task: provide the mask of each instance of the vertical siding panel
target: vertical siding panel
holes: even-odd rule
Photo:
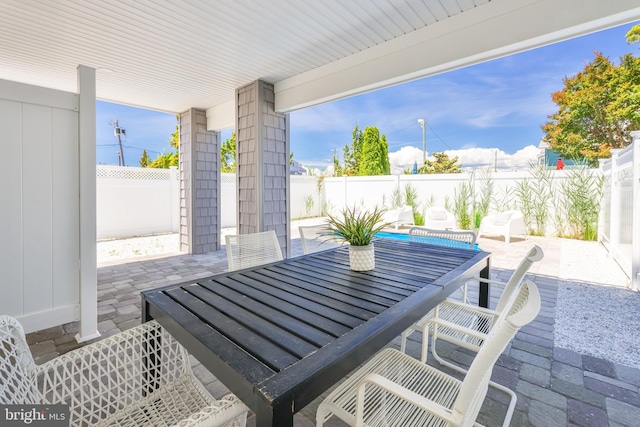
[[[23,314],[23,296],[22,285],[23,281],[22,198],[22,122],[21,103],[12,101],[0,100],[0,130],[2,134],[2,151],[5,161],[0,167],[0,267],[1,274],[0,283],[0,313],[16,316]]]
[[[53,308],[52,265],[52,158],[51,132],[52,126],[51,108],[29,104],[23,104],[23,188],[24,286],[24,313],[34,313]]]
[[[79,161],[78,130],[78,113],[69,110],[53,109],[52,114],[52,184],[53,198],[52,202],[53,248],[53,307],[60,307],[76,304],[79,300],[79,191],[79,171],[77,166]]]

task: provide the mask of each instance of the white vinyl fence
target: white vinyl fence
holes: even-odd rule
[[[97,239],[117,238],[179,231],[179,211],[180,205],[179,174],[177,169],[161,169],[99,165],[96,167],[97,183]],[[291,207],[293,219],[320,215],[324,200],[324,193],[318,190],[318,179],[310,176],[291,176]],[[236,175],[224,173],[221,177],[221,227],[236,227]]]
[[[605,178],[604,195],[603,205],[600,218],[599,237],[614,258],[631,279],[631,289],[640,290],[640,206],[640,143],[640,132],[632,132],[633,143],[629,146],[622,150],[612,150],[612,158],[600,162],[600,168]]]
[[[179,182],[177,170],[161,170],[108,166],[97,166],[98,237],[102,239],[166,232],[178,232]],[[477,199],[481,191],[482,179],[480,173],[476,172],[472,181],[469,173],[433,175],[396,175],[365,177],[337,177],[321,179],[309,176],[291,176],[291,219],[319,216],[324,212],[336,213],[346,206],[356,206],[367,209],[376,206],[390,207],[394,189],[403,190],[409,185],[415,189],[422,214],[429,205],[446,207],[453,212],[456,192],[463,183],[472,182]],[[589,169],[579,173],[605,177],[604,194],[599,224],[598,236],[632,280],[632,287],[640,288],[638,276],[640,263],[640,213],[636,210],[634,215],[633,200],[640,202],[639,134],[635,133],[633,146],[613,154],[612,160],[603,161],[600,169]],[[517,193],[519,185],[528,180],[535,192],[543,189],[548,183],[529,171],[492,173],[488,175],[493,187],[490,211],[497,211],[521,207],[521,198]],[[234,227],[236,223],[236,174],[222,174],[221,193],[221,227]],[[549,192],[556,201],[567,197],[562,193],[563,183],[572,179],[572,170],[547,171]],[[547,219],[543,232],[547,235],[558,235],[557,224],[564,221],[554,212],[555,206],[549,199]],[[529,223],[534,230],[535,224]]]

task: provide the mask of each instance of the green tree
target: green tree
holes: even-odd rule
[[[356,123],[352,133],[352,144],[344,146],[344,165],[340,166],[339,161],[334,154],[334,168],[337,175],[360,176],[390,174],[390,165],[388,155],[388,146],[385,134],[380,136],[378,128],[374,126],[367,126],[363,132]]]
[[[221,164],[221,172],[226,173],[234,173],[236,170],[236,135],[235,131],[231,134],[231,138],[226,139],[221,146],[220,160]]]
[[[342,176],[343,174],[343,170],[341,165],[337,156],[334,151],[333,160],[334,172],[334,176]]]
[[[140,167],[149,167],[149,166],[152,162],[151,158],[148,155],[146,151],[147,150],[143,150],[142,156],[140,160],[139,161]]]
[[[169,152],[171,153],[164,154],[157,157],[148,167],[151,168],[168,168],[171,166],[179,166],[179,159],[178,152]]]
[[[168,168],[171,166],[179,166],[179,158],[178,151],[171,151],[171,152],[164,154],[159,155],[156,159],[149,163],[146,167],[153,168]],[[169,143],[172,148],[179,150],[179,117],[180,116],[176,115],[176,120],[177,122],[175,130],[172,134]],[[147,152],[143,152],[143,158],[140,159],[140,164],[142,165],[143,160]]]
[[[629,53],[621,57],[618,66],[600,53],[596,53],[594,60],[585,66],[584,70],[572,77],[564,77],[565,88],[552,94],[552,100],[558,105],[558,111],[549,116],[550,120],[541,127],[545,133],[544,140],[563,157],[574,158],[583,158],[593,165],[597,163],[597,158],[610,157],[610,149],[623,148],[631,142],[629,131],[640,128],[640,59]]]
[[[388,157],[388,149],[385,135],[380,137],[379,131],[376,126],[366,127],[363,135],[360,161],[358,167],[358,175],[365,176],[372,176],[389,174],[390,168]]]
[[[626,33],[625,37],[628,44],[632,44],[640,41],[640,24],[634,26]]]
[[[461,165],[458,161],[458,157],[457,156],[451,159],[443,152],[433,152],[434,161],[426,159],[424,165],[418,168],[418,174],[436,174],[461,173]]]
[[[358,124],[357,122],[352,132],[352,142],[351,146],[345,145],[343,152],[344,163],[343,174],[350,176],[360,175],[359,174],[360,159],[362,154],[363,137],[363,133],[359,128]]]

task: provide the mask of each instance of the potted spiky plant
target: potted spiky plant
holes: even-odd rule
[[[377,207],[372,211],[364,211],[358,212],[355,207],[352,208],[346,208],[338,215],[334,216],[330,214],[328,216],[328,226],[331,230],[330,233],[333,239],[349,243],[350,268],[355,271],[363,271],[372,270],[375,266],[374,245],[372,241],[376,233],[388,225],[383,220],[384,210]]]

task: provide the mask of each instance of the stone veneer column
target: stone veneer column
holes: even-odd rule
[[[289,227],[290,221],[289,138],[288,115],[279,113],[274,110],[274,85],[258,80],[236,90],[236,136],[237,166],[238,234],[244,234],[272,230],[276,231],[283,253],[286,257],[290,256],[290,234]]]
[[[220,206],[218,202],[220,195],[220,132],[207,131],[207,120],[205,110],[191,109],[180,115],[180,204],[180,250],[192,254],[200,254],[220,250]]]

